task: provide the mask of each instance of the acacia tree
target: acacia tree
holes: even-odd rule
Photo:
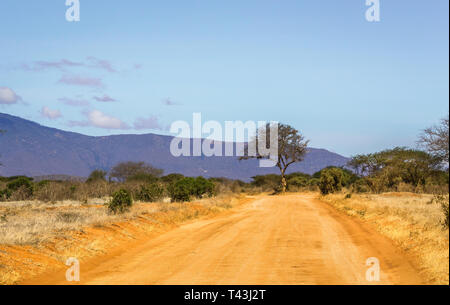
[[[97,169],[97,170],[92,171],[87,180],[85,181],[89,183],[92,182],[106,181],[106,178],[107,172],[102,170]]]
[[[448,164],[449,160],[449,114],[447,117],[442,119],[441,120],[439,125],[436,125],[429,128],[425,129],[419,137],[418,143],[425,148],[428,152],[434,156],[439,158],[444,163]]]
[[[425,184],[426,179],[433,175],[439,167],[440,159],[426,152],[420,150],[410,149],[403,147],[398,147],[390,149],[375,153],[364,155],[355,155],[347,164],[354,168],[357,173],[361,176],[383,179],[388,187],[392,187],[401,181],[416,186]]]
[[[307,151],[308,140],[294,128],[285,124],[279,124],[273,125],[267,124],[266,126],[258,129],[255,136],[248,144],[246,154],[239,160],[245,160],[254,158],[259,159],[267,159],[272,160],[279,169],[281,174],[281,192],[285,193],[287,188],[286,171],[291,164],[302,161]],[[276,141],[277,149],[276,155],[274,157],[270,152],[260,148],[258,144],[261,142],[265,142],[265,148],[271,145],[272,141]],[[252,155],[248,152],[248,147],[256,147],[256,153]],[[273,138],[278,138],[277,141]]]
[[[109,174],[110,178],[114,178],[122,182],[133,177],[137,175],[148,175],[156,177],[160,177],[164,171],[156,168],[144,162],[134,162],[128,161],[130,162],[123,162],[118,164],[112,168]]]

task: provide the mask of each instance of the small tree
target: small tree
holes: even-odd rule
[[[320,176],[319,187],[321,193],[325,195],[328,194],[340,191],[342,189],[343,185],[344,176],[343,171],[342,169],[333,167],[334,168],[328,168],[322,171]]]
[[[140,189],[136,194],[136,199],[141,201],[148,202],[154,202],[159,200],[163,197],[164,193],[164,189],[160,184],[156,183],[152,183],[147,185],[142,185]]]
[[[149,175],[156,177],[160,177],[164,171],[156,168],[144,162],[129,162],[123,162],[118,164],[111,169],[109,176],[116,179],[121,182],[123,182],[133,177],[141,177]]]
[[[418,143],[422,146],[431,154],[436,157],[440,158],[441,161],[448,164],[449,160],[449,117],[447,114],[447,117],[442,119],[439,125],[436,125],[429,128],[425,129],[419,137]]]
[[[181,202],[190,201],[191,197],[194,193],[195,189],[194,185],[195,183],[195,179],[190,177],[186,177],[180,180],[179,180],[173,184],[169,185],[168,190],[170,196],[172,201],[176,201]]]
[[[130,194],[127,190],[123,189],[120,189],[120,190],[114,193],[111,200],[107,205],[109,210],[110,211],[115,214],[119,213],[123,213],[127,211],[131,208],[132,204],[132,198]]]
[[[96,170],[92,171],[88,178],[86,182],[90,183],[91,182],[106,181],[106,178],[107,172],[102,170]]]
[[[253,158],[262,159],[269,159],[274,161],[276,166],[279,168],[281,175],[281,192],[285,193],[287,188],[286,171],[291,164],[302,161],[307,151],[308,142],[299,131],[288,125],[283,124],[273,125],[267,124],[266,126],[257,130],[254,139],[252,139],[248,145],[246,155],[240,158],[240,160],[244,160]],[[259,142],[265,142],[266,149],[274,139],[276,133],[278,135],[277,148],[277,156],[271,156],[269,152],[262,152],[259,148]],[[248,147],[256,147],[256,155],[251,155],[249,154]]]

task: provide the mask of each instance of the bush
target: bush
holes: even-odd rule
[[[19,177],[12,181],[7,184],[7,189],[11,191],[12,193],[17,192],[19,192],[21,196],[24,199],[31,197],[33,194],[33,186],[30,178],[24,177]]]
[[[329,168],[322,171],[320,176],[319,187],[320,190],[323,195],[336,192],[341,190],[343,185],[342,185],[344,177],[343,172],[341,169],[337,168]]]
[[[88,183],[94,182],[97,181],[106,181],[106,178],[107,172],[102,170],[95,170],[91,172],[91,173],[86,181]]]
[[[192,196],[194,192],[194,178],[187,177],[180,180],[175,183],[170,185],[168,189],[170,197],[171,197],[172,201],[182,201],[180,202],[190,201]]]
[[[120,190],[114,193],[113,194],[111,201],[107,204],[109,211],[115,214],[119,213],[123,213],[129,210],[132,205],[132,198],[130,194],[127,190],[123,189],[120,189]]]
[[[196,197],[200,198],[205,195],[209,196],[213,196],[215,193],[215,185],[213,182],[201,177],[194,178],[190,177],[186,177],[170,185],[168,189],[172,201],[179,201],[183,202],[186,201],[190,201],[192,197]]]
[[[127,178],[126,182],[140,182],[149,183],[153,183],[157,182],[159,178],[151,174],[143,173],[137,173]]]
[[[161,181],[165,183],[172,184],[173,184],[184,178],[185,177],[181,174],[173,173],[165,176],[161,177]]]
[[[310,179],[306,178],[307,177],[296,176],[291,178],[288,178],[287,184],[288,182],[288,188],[291,187],[295,187],[299,188],[308,186],[309,182]]]
[[[11,191],[7,189],[3,189],[5,190],[0,190],[0,201],[4,201],[8,200],[11,196]]]
[[[435,198],[436,202],[440,203],[441,204],[441,208],[444,218],[442,222],[444,229],[448,229],[449,227],[449,220],[450,222],[449,215],[449,196],[440,195],[436,195]]]
[[[315,186],[317,187],[319,185],[320,181],[321,180],[317,178],[313,178],[309,180],[308,185],[309,186],[313,187]]]
[[[266,191],[269,190],[276,190],[280,187],[281,181],[281,176],[279,175],[273,174],[269,174],[267,175],[259,175],[252,177],[253,181],[251,183],[252,186],[259,187]]]
[[[353,190],[357,193],[365,193],[370,192],[370,188],[365,179],[359,179],[353,183]]]
[[[141,186],[141,188],[137,193],[135,197],[138,200],[146,202],[154,202],[159,200],[163,197],[164,193],[164,188],[160,185],[156,183],[151,183],[153,184],[145,185]]]
[[[202,177],[196,177],[194,183],[194,190],[193,195],[197,197],[202,197],[206,195],[210,197],[214,195],[215,191],[214,192],[215,186],[213,182]]]

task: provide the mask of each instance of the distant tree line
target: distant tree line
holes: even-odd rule
[[[236,181],[224,178],[187,177],[174,173],[163,176],[163,171],[143,162],[121,162],[115,166],[108,172],[101,169],[93,170],[86,181],[66,181],[44,180],[36,182],[32,178],[24,176],[0,177],[0,201],[15,201],[35,199],[45,201],[76,200],[86,202],[90,199],[115,196],[124,199],[129,195],[133,201],[153,202],[161,200],[165,197],[169,198],[173,201],[189,201],[195,198],[209,197],[221,192],[241,192],[246,184],[240,181]],[[120,206],[112,204],[117,207],[117,211],[122,211]]]

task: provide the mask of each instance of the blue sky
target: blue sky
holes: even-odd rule
[[[205,120],[273,120],[287,123],[302,131],[311,142],[311,146],[324,148],[346,155],[371,152],[395,146],[413,146],[421,129],[433,124],[448,113],[449,83],[448,1],[381,0],[380,22],[367,22],[365,18],[365,0],[340,1],[324,0],[243,1],[195,0],[169,1],[129,1],[81,0],[81,21],[69,23],[65,19],[65,0],[31,1],[1,0],[0,5],[0,111],[36,121],[44,125],[91,135],[156,132],[165,133],[164,129],[176,120],[192,121],[192,112],[200,112]]]

